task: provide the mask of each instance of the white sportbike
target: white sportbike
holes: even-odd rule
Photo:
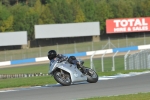
[[[55,60],[51,66],[50,67],[50,75],[52,75],[57,82],[64,86],[68,86],[72,84],[73,83],[86,81],[90,83],[96,83],[98,80],[98,76],[96,72],[92,69],[87,67],[85,67],[88,72],[85,75],[82,71],[81,68],[77,68],[77,65],[71,64],[66,60],[66,61],[59,62],[58,60]],[[84,61],[83,61],[79,59],[76,59],[79,61],[80,65],[84,66],[83,65]]]

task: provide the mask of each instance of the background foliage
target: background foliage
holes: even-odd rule
[[[65,23],[81,22],[100,21],[101,25],[101,33],[105,35],[105,23],[106,19],[113,18],[137,17],[145,17],[150,16],[150,1],[148,0],[0,0],[0,32],[13,31],[28,31],[28,39],[30,40],[34,40],[34,25],[43,24]]]

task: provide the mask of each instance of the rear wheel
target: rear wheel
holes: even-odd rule
[[[64,86],[68,86],[71,85],[71,81],[70,74],[66,73],[68,72],[62,73],[60,71],[56,71],[55,73],[54,71],[54,79],[59,83]]]
[[[93,69],[85,67],[86,69],[87,71],[88,69],[87,78],[87,82],[92,83],[96,83],[98,80],[98,75],[97,74]]]

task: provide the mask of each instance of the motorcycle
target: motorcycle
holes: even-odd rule
[[[50,75],[52,75],[57,82],[64,86],[68,86],[72,84],[73,83],[86,81],[90,83],[95,83],[98,81],[98,77],[97,73],[92,69],[87,67],[84,68],[88,71],[87,72],[86,74],[82,72],[82,69],[77,67],[77,65],[72,64],[67,61],[68,60],[60,62],[57,60],[55,60],[51,66],[50,69]],[[79,59],[77,59],[81,66],[82,65],[83,67],[84,61],[80,59]]]

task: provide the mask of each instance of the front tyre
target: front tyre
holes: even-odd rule
[[[69,74],[68,73],[64,73],[62,74],[61,72],[57,71],[55,72],[54,73],[54,79],[59,83],[64,86],[68,86],[71,85],[71,79]]]
[[[98,80],[98,75],[97,74],[93,69],[89,68],[86,67],[86,70],[88,70],[87,77],[87,82],[92,83],[96,83]]]

